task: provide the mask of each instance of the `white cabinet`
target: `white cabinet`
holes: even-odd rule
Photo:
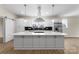
[[[32,36],[24,36],[24,42],[23,45],[24,43],[24,48],[32,48]]]
[[[17,48],[22,48],[23,46],[23,36],[15,36],[14,39],[14,47]]]
[[[45,48],[46,46],[46,36],[39,36],[39,43],[40,47],[39,45],[40,48]]]
[[[39,42],[40,40],[39,36],[33,36],[33,48],[39,48],[39,44],[40,46]]]
[[[47,36],[46,41],[46,47],[49,48],[55,48],[55,41],[54,36]]]
[[[56,36],[56,48],[64,48],[64,36]]]

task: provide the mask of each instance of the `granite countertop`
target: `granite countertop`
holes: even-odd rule
[[[31,31],[27,31],[23,32],[20,32],[12,34],[15,35],[23,36],[30,35],[68,35],[65,33],[58,32],[46,31],[42,31],[45,33],[34,33],[34,31],[30,32]]]

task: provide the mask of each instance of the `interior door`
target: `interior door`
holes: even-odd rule
[[[4,35],[5,39],[4,37],[5,40],[3,41],[7,42],[13,39],[13,34],[15,31],[15,20],[7,18],[5,18],[4,21]]]

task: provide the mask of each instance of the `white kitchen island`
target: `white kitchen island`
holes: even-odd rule
[[[36,49],[40,50],[45,49],[43,50],[50,49],[64,49],[64,35],[67,35],[64,33],[56,32],[48,31],[44,31],[44,33],[36,33],[28,31],[24,32],[21,32],[12,34],[14,35],[14,49],[19,50],[38,50]]]

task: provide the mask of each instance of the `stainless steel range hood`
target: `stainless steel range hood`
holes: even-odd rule
[[[38,15],[36,19],[33,21],[38,22],[45,22],[45,21],[41,16],[41,6],[39,6],[38,9]]]

